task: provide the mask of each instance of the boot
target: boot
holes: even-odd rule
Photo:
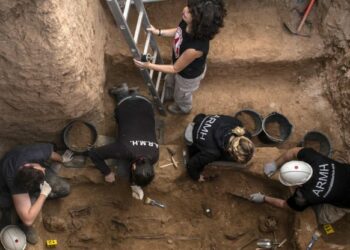
[[[113,96],[119,101],[129,95],[129,89],[127,83],[123,83],[115,87],[110,88],[109,90],[109,94]]]
[[[19,226],[26,236],[26,238],[27,242],[33,245],[35,245],[38,241],[38,237],[36,229],[35,230],[33,226],[27,226],[23,224],[20,224]]]
[[[129,88],[129,95],[137,95],[139,91],[139,87],[133,87]]]
[[[173,103],[168,106],[168,111],[173,114],[178,115],[176,114],[181,114],[183,115],[188,114],[192,111],[190,110],[187,112],[182,111],[176,103]]]

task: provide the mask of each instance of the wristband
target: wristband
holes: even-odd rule
[[[161,36],[161,29],[159,29],[158,32],[158,36]]]

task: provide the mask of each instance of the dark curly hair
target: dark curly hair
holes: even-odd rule
[[[17,188],[23,189],[29,192],[38,190],[40,186],[44,181],[44,173],[36,169],[29,167],[21,167],[16,174],[14,178],[14,186],[19,187]]]
[[[147,158],[141,157],[132,162],[136,164],[136,169],[133,170],[131,176],[132,182],[137,185],[143,187],[148,185],[154,178],[154,168],[150,161]]]
[[[223,20],[227,13],[223,0],[188,0],[187,5],[192,16],[192,20],[191,33],[193,38],[201,40],[206,39],[210,40],[214,38],[217,33],[219,33],[219,29],[225,25]]]

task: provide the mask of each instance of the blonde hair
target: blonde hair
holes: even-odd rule
[[[236,161],[240,163],[247,163],[253,156],[255,149],[255,147],[252,141],[248,138],[244,136],[245,132],[246,132],[244,128],[240,127],[235,127],[232,131],[233,135],[230,137],[228,145],[227,150],[234,159]]]

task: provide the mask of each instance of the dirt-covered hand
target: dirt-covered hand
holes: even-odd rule
[[[72,161],[73,157],[73,153],[74,154],[71,150],[66,150],[62,156],[62,163],[67,163],[71,161]]]
[[[264,195],[259,192],[258,193],[254,193],[250,195],[249,200],[255,203],[263,203],[265,199],[265,195]]]
[[[40,185],[40,190],[41,190],[40,194],[42,194],[46,196],[47,197],[50,193],[52,189],[50,185],[45,181],[44,180],[43,184]]]
[[[268,177],[270,178],[271,177],[274,175],[277,169],[277,166],[275,161],[267,163],[264,166],[264,174]]]
[[[114,172],[112,172],[110,173],[104,177],[105,181],[109,183],[114,183],[115,181],[115,176]]]

